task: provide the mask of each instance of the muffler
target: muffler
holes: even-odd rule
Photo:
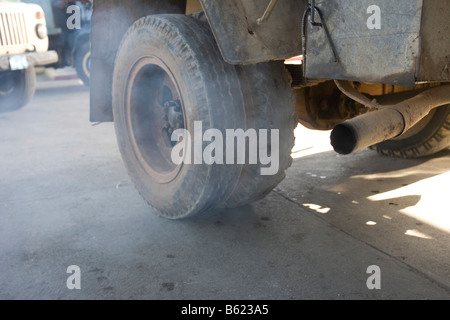
[[[336,81],[338,88],[349,97],[367,107],[375,110],[354,118],[336,126],[331,133],[331,143],[335,151],[338,153],[346,155],[399,136],[403,134],[429,114],[432,109],[444,105],[450,104],[450,85],[444,85],[424,90],[412,97],[395,104],[380,104],[376,101],[368,98],[352,87],[348,82]]]

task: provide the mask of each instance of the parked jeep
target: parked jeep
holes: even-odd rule
[[[18,1],[0,1],[0,112],[16,110],[26,105],[35,93],[36,79],[35,66],[43,66],[58,62],[58,57],[56,51],[48,51],[48,40],[45,16],[43,9],[39,5],[21,3]]]
[[[23,2],[38,4],[43,8],[46,16],[49,40],[49,49],[57,51],[60,58],[57,64],[50,66],[57,69],[67,67],[74,67],[79,77],[85,85],[89,86],[90,70],[90,24],[92,8],[92,1],[73,1],[51,0],[23,0]]]

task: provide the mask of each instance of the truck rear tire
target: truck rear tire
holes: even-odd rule
[[[17,110],[25,106],[31,99],[34,95],[36,87],[36,74],[34,66],[31,66],[24,70],[4,72],[0,74],[0,113],[5,112],[9,112]]]
[[[292,78],[282,61],[269,62],[243,66],[236,66],[245,105],[246,129],[254,129],[258,131],[262,129],[279,131],[279,147],[278,170],[274,175],[261,175],[261,169],[265,166],[260,163],[251,164],[247,161],[242,170],[237,184],[231,195],[224,204],[224,208],[232,208],[247,205],[263,198],[275,188],[285,178],[285,171],[292,163],[291,153],[295,143],[294,130],[298,122],[297,116],[295,112],[295,94],[291,87]],[[209,25],[203,11],[190,15],[209,29]],[[246,154],[249,154],[249,146],[246,144]],[[271,152],[270,139],[267,151]]]
[[[418,158],[431,155],[450,147],[450,105],[445,105],[431,111],[429,115],[423,119],[416,125],[400,137],[375,145],[372,149],[376,150],[379,154],[389,156],[404,158]]]
[[[177,129],[185,129],[192,133],[196,122],[202,122],[203,132],[209,129],[217,129],[224,133],[226,129],[245,127],[245,118],[242,95],[235,67],[224,63],[211,32],[195,19],[182,15],[149,15],[137,21],[130,27],[123,39],[116,59],[113,82],[113,111],[117,138],[120,151],[130,177],[138,191],[160,216],[172,219],[185,218],[218,206],[222,206],[232,193],[238,181],[243,165],[234,164],[207,164],[203,161],[197,164],[176,163],[170,158],[174,146],[170,133]]]
[[[245,100],[246,124],[247,128],[251,128],[256,130],[265,129],[269,131],[278,130],[279,136],[278,150],[279,154],[278,163],[278,171],[272,175],[261,175],[261,168],[265,166],[260,163],[256,164],[245,164],[240,177],[238,184],[225,205],[230,208],[246,205],[263,198],[277,186],[285,177],[285,170],[291,166],[292,162],[291,153],[295,143],[294,130],[297,124],[297,118],[295,112],[295,94],[291,87],[291,77],[281,60],[260,64],[244,66],[236,66]],[[270,154],[271,146],[267,146]]]

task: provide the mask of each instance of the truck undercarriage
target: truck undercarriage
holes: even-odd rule
[[[450,0],[378,0],[369,2],[354,0],[239,0],[221,1],[95,0],[91,34],[91,121],[114,121],[121,151],[128,170],[140,193],[161,215],[171,218],[181,218],[215,207],[239,206],[259,199],[269,192],[282,180],[291,160],[289,152],[293,144],[293,130],[298,122],[312,129],[332,130],[331,141],[337,153],[348,154],[370,146],[382,154],[403,157],[419,157],[433,154],[450,146],[450,45],[448,38],[450,27]],[[191,129],[197,120],[208,124],[204,131],[234,129],[279,130],[281,144],[277,150],[280,154],[279,172],[270,177],[260,176],[261,164],[239,163],[233,166],[175,165],[170,162],[171,134],[178,129]],[[302,56],[298,63],[286,65],[284,61],[295,56]],[[268,150],[276,150],[269,142]]]

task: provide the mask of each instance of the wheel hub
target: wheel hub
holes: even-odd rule
[[[141,165],[154,180],[161,183],[168,183],[176,177],[181,168],[182,164],[175,164],[171,159],[173,147],[179,142],[170,140],[175,130],[184,128],[185,124],[183,110],[183,103],[176,83],[169,70],[160,60],[153,57],[145,57],[136,63],[131,72],[129,83],[128,100],[129,106],[127,107],[130,127],[130,134],[134,151],[137,157],[142,159]]]
[[[172,134],[175,130],[184,128],[184,120],[182,111],[181,100],[171,100],[167,101],[163,104],[164,112],[165,113],[163,119],[164,123],[163,130],[172,148],[177,142],[171,139]]]

